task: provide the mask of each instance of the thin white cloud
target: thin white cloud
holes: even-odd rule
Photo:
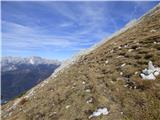
[[[33,50],[39,48],[44,48],[49,46],[49,47],[62,49],[67,48],[71,48],[74,46],[80,46],[83,48],[84,45],[89,45],[93,44],[93,41],[90,41],[89,38],[87,38],[84,40],[83,41],[80,37],[81,34],[80,33],[78,37],[78,34],[60,35],[53,35],[39,34],[39,31],[34,30],[33,28],[24,26],[22,25],[9,22],[3,21],[3,25],[8,27],[6,28],[11,30],[7,31],[9,30],[3,32],[2,35],[2,50],[3,48],[5,52],[6,49],[16,49],[20,51],[21,50]],[[99,37],[98,35],[97,37]]]
[[[4,21],[2,21],[2,27],[4,27],[2,33],[2,47],[3,51],[28,51],[34,51],[42,49],[45,50],[61,51],[66,49],[73,50],[77,51],[85,48],[90,46],[111,34],[111,32],[105,31],[104,32],[104,27],[113,26],[114,26],[114,30],[115,30],[119,29],[114,19],[109,14],[104,6],[98,6],[97,7],[96,2],[91,4],[87,2],[82,3],[84,4],[79,5],[77,4],[75,8],[72,5],[72,9],[68,4],[64,4],[56,2],[51,2],[53,3],[47,3],[43,4],[39,3],[41,5],[42,9],[43,7],[48,9],[48,11],[52,11],[56,12],[61,16],[62,16],[69,20],[67,21],[60,22],[56,24],[46,24],[46,26],[40,26],[41,20],[38,21],[40,22],[34,22],[30,25],[24,25],[12,22]],[[23,15],[22,18],[24,18],[29,21],[31,19],[30,16],[27,16]],[[18,15],[17,15],[18,21],[21,17],[22,16]],[[51,14],[49,15],[53,16],[52,12],[50,12]],[[74,30],[70,32],[70,29]],[[59,6],[56,4],[60,4]],[[48,31],[50,32],[48,35]],[[76,11],[73,10],[76,9]]]

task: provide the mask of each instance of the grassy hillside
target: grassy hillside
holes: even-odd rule
[[[32,96],[28,98],[23,97],[10,102],[2,107],[3,110],[2,115],[3,119],[14,120],[88,120],[90,115],[97,109],[101,107],[106,107],[110,114],[89,118],[95,120],[156,120],[160,119],[160,75],[154,80],[143,80],[140,76],[141,71],[147,67],[149,61],[152,61],[155,66],[160,66],[160,6],[159,6],[148,14],[141,18],[141,20],[134,26],[123,33],[113,38],[90,53],[86,55],[79,57],[81,58],[68,68],[63,71],[58,73],[56,77],[50,77],[44,86],[36,88]],[[20,101],[13,107],[18,100]]]

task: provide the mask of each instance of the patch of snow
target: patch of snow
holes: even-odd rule
[[[150,75],[146,75],[142,73],[140,74],[142,78],[142,79],[147,80],[155,80],[157,78],[152,74],[154,73],[148,74]]]
[[[101,115],[108,115],[109,112],[107,108],[101,108],[97,109],[94,113],[93,111],[92,115],[89,116],[89,119],[93,117],[97,117]]]
[[[30,64],[35,64],[34,60],[31,58],[29,61]]]
[[[154,76],[158,76],[160,73],[160,72],[156,71],[154,72]]]
[[[159,67],[155,67],[152,62],[153,61],[149,61],[148,66],[148,68],[145,68],[140,75],[141,75],[142,79],[147,80],[155,80],[156,79],[156,75],[157,77],[160,73],[160,68]]]

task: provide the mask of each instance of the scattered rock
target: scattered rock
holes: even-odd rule
[[[136,75],[139,73],[136,71],[135,74]]]
[[[152,33],[157,32],[155,31],[157,30],[153,29],[149,31]]]
[[[68,105],[64,108],[68,109],[70,106],[71,105]]]
[[[91,90],[89,89],[84,90],[87,92],[91,92]]]
[[[110,62],[107,60],[104,62],[107,64]]]
[[[83,85],[87,83],[85,82],[84,80],[82,83]]]
[[[120,58],[125,56],[118,56],[115,58]]]
[[[123,67],[127,64],[125,63],[120,66]]]
[[[121,46],[117,47],[120,49],[121,49]]]
[[[123,75],[123,72],[120,72],[120,75]]]
[[[133,50],[134,49],[129,49],[128,52],[132,52]]]
[[[123,112],[119,112],[121,113],[122,116],[123,114]]]
[[[93,103],[93,98],[92,97],[88,99],[87,102],[88,103]]]

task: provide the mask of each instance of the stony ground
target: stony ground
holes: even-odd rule
[[[147,68],[148,61],[152,61],[155,66],[160,66],[160,5],[158,7],[148,14],[143,17],[139,23],[118,36],[113,38],[87,55],[82,56],[79,60],[68,68],[61,72],[54,78],[51,76],[48,80],[44,86],[43,85],[35,90],[35,92],[31,95],[29,99],[22,96],[22,97],[10,102],[7,104],[2,106],[2,119],[13,120],[88,120],[90,115],[97,109],[101,107],[107,108],[110,114],[89,118],[95,120],[160,120],[160,75],[154,80],[143,80],[140,76],[141,71],[145,68]],[[17,107],[10,107],[15,105]],[[17,100],[19,102],[16,104]]]

